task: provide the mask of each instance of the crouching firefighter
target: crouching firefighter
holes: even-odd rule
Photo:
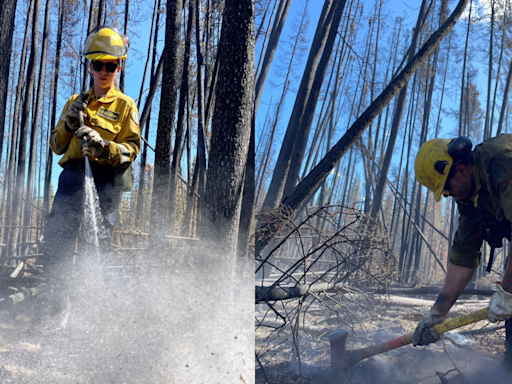
[[[119,221],[119,207],[123,192],[130,190],[132,186],[131,164],[138,154],[140,146],[140,133],[137,107],[132,99],[120,92],[117,86],[117,78],[121,68],[122,60],[126,59],[129,45],[128,39],[113,28],[105,26],[99,26],[90,33],[85,44],[84,56],[91,61],[89,69],[95,85],[82,96],[73,95],[65,105],[58,123],[51,133],[50,144],[52,151],[63,156],[59,162],[63,169],[51,211],[47,218],[44,230],[43,257],[44,271],[47,281],[48,302],[46,308],[49,315],[60,313],[67,304],[67,281],[72,271],[74,250],[82,218],[85,176],[85,159],[82,144],[85,140],[89,149],[87,153],[98,194],[103,222],[103,231],[99,234],[100,246],[104,250],[110,243],[113,228]],[[83,125],[80,124],[79,113],[83,116]]]
[[[416,179],[433,193],[437,203],[442,196],[454,198],[459,210],[459,225],[454,237],[449,259],[449,264],[444,285],[433,307],[419,323],[415,331],[413,341],[414,346],[426,345],[438,341],[441,337],[437,332],[428,328],[445,320],[449,311],[471,279],[480,262],[480,252],[484,239],[491,248],[487,271],[491,271],[495,249],[503,246],[503,238],[511,240],[512,202],[512,135],[502,135],[484,141],[472,150],[472,144],[469,138],[463,136],[452,140],[436,138],[427,142],[421,146],[416,157],[415,166]],[[505,365],[512,368],[512,263],[508,262],[503,279],[497,285],[497,289],[490,301],[488,320],[494,323],[498,321],[506,320]]]

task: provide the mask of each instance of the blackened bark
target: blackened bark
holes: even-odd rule
[[[125,37],[128,33],[129,11],[130,4],[130,0],[125,0],[125,8],[124,29],[124,33]],[[120,76],[120,83],[119,87],[122,93],[123,92],[124,94],[125,84],[125,76],[126,64],[126,60],[124,60],[122,64],[122,70]]]
[[[296,130],[295,142],[293,148],[288,174],[283,192],[284,197],[290,193],[297,184],[299,180],[299,176],[314,118],[316,109],[322,86],[332,53],[342,15],[346,4],[346,0],[338,0],[334,6],[331,18],[331,24],[328,29],[328,34],[320,61],[314,75],[314,80],[308,96],[306,105],[303,111]]]
[[[249,253],[249,246],[254,234],[253,228],[254,224],[255,196],[255,127],[254,116],[253,114],[251,125],[251,133],[245,171],[242,204],[240,220],[240,225],[238,239],[238,255],[241,257],[252,256],[254,255]]]
[[[174,228],[176,205],[177,183],[177,176],[179,160],[181,159],[181,147],[184,130],[184,124],[185,112],[188,90],[189,66],[190,53],[191,37],[194,18],[195,0],[189,0],[189,11],[187,25],[187,30],[185,39],[185,43],[183,65],[178,112],[176,133],[175,138],[174,150],[171,167],[170,193],[169,200],[169,216],[171,228]]]
[[[145,181],[147,157],[148,146],[147,142],[149,137],[149,125],[144,132],[145,143],[144,141],[139,168],[139,179],[137,193],[137,201],[135,218],[135,222],[138,227],[142,224],[145,199],[144,200],[146,186]],[[155,24],[155,20],[159,19],[158,9],[160,8],[160,0],[155,0],[150,35],[150,40],[148,46],[147,58],[143,74],[139,96],[138,104],[138,108],[140,111],[140,105],[144,91],[146,77],[153,50],[153,56],[156,55],[155,45],[152,43],[154,34],[156,41],[158,34],[158,27],[153,34]],[[143,125],[141,125],[141,134],[143,130]],[[146,103],[147,105],[147,98]]]
[[[297,134],[297,128],[304,115],[304,111],[312,88],[317,67],[327,39],[328,33],[332,20],[332,16],[336,7],[336,1],[342,0],[325,0],[324,4],[310,52],[308,58],[303,76],[297,94],[292,112],[279,154],[266,197],[262,207],[277,207],[281,201],[290,166],[293,151]]]
[[[56,48],[54,79],[54,87],[53,85],[51,120],[50,129],[55,126],[57,109],[58,81],[60,73],[60,55],[62,43],[62,35],[64,14],[63,9],[63,0],[59,0],[59,12]],[[44,191],[43,212],[48,213],[50,209],[52,168],[53,162],[53,154],[51,148],[48,148],[46,165]]]
[[[32,104],[32,97],[36,74],[36,67],[39,49],[39,17],[41,0],[35,0],[33,15],[32,36],[32,43],[31,52],[27,69],[28,79],[26,88],[21,121],[17,170],[15,188],[15,192],[13,198],[13,209],[12,222],[14,227],[10,234],[9,241],[9,250],[12,255],[16,254],[16,243],[20,232],[18,227],[21,223],[22,209],[22,203],[24,194],[25,186],[26,154],[26,148],[30,122],[29,118]]]
[[[196,6],[195,10],[196,16],[196,22],[195,26],[196,34],[197,70],[197,96],[198,108],[197,112],[198,116],[197,120],[198,124],[197,130],[198,132],[196,166],[198,178],[198,192],[200,196],[203,196],[206,188],[206,145],[204,132],[205,128],[204,101],[204,82],[202,74],[203,68],[203,58],[201,49],[200,26],[201,1],[196,1]],[[198,202],[197,219],[198,225],[200,225],[202,213],[201,208],[202,201],[201,198]]]
[[[7,105],[7,98],[12,49],[15,15],[17,0],[4,0],[0,2],[0,47],[2,47],[2,55],[0,55],[0,166],[2,161],[4,134],[5,116]]]
[[[181,21],[182,0],[167,2],[165,44],[165,48],[162,58],[164,62],[161,97],[156,142],[153,192],[150,223],[151,245],[157,247],[167,232],[167,214],[168,192],[170,173],[171,147],[171,138],[174,122],[177,93],[176,75],[178,70],[178,58],[180,53]]]
[[[219,81],[216,97],[216,104],[212,122],[212,133],[207,183],[203,204],[203,220],[201,224],[201,233],[205,239],[214,241],[230,255],[236,254],[240,217],[244,176],[250,139],[253,108],[254,76],[254,5],[252,0],[226,0],[224,16],[218,54],[220,58],[219,69]]]
[[[32,192],[34,181],[34,175],[37,153],[37,137],[39,129],[40,113],[42,98],[43,98],[44,82],[46,71],[46,64],[48,44],[49,25],[50,19],[51,0],[47,0],[45,12],[45,17],[43,35],[43,40],[41,57],[37,93],[35,107],[32,116],[32,128],[30,144],[30,152],[26,193],[26,197],[24,213],[24,226],[29,227],[32,214]],[[24,241],[29,241],[26,237]]]
[[[255,112],[257,113],[258,106],[260,101],[266,79],[275,53],[277,49],[278,44],[291,4],[293,0],[280,0],[279,6],[273,25],[269,41],[262,64],[262,68],[258,77],[255,90]]]
[[[371,218],[376,219],[382,203],[383,196],[386,186],[387,177],[391,163],[391,159],[394,151],[397,136],[401,121],[403,110],[405,106],[407,95],[408,82],[406,82],[401,90],[397,101],[395,105],[395,109],[393,117],[390,135],[381,171],[379,173],[379,179],[375,190],[374,199],[371,211]],[[427,0],[423,0],[420,10],[409,51],[408,64],[409,64],[413,61],[415,57],[414,55],[425,16],[427,7]]]

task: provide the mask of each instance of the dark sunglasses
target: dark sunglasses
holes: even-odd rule
[[[92,66],[94,71],[98,72],[102,71],[102,70],[105,65],[107,73],[114,73],[116,70],[119,64],[115,63],[105,63],[98,61],[92,61]]]

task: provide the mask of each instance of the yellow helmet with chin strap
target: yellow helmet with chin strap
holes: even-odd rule
[[[434,197],[436,202],[440,200],[449,173],[454,159],[448,154],[448,146],[452,140],[437,138],[425,142],[420,148],[416,156],[415,165],[415,174],[418,181],[427,188],[434,193]]]
[[[115,28],[103,25],[101,25],[93,29],[89,34],[86,40],[85,47],[83,55],[90,60],[122,60],[126,59],[129,46],[129,41],[127,37],[123,35]]]
[[[424,143],[420,148],[416,156],[415,165],[415,174],[418,181],[427,188],[434,193],[434,197],[436,202],[440,200],[452,166],[458,164],[465,159],[471,153],[472,143],[470,139],[464,136],[450,140],[448,139],[435,138]]]

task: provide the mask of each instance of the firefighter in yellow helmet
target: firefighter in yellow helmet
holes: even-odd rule
[[[491,248],[487,271],[491,272],[494,250],[503,246],[503,237],[511,241],[512,223],[512,135],[502,135],[484,141],[472,150],[472,142],[464,136],[451,140],[436,138],[423,144],[416,155],[415,172],[418,181],[434,193],[435,200],[439,201],[442,195],[453,197],[457,203],[460,215],[458,228],[455,234],[449,258],[449,265],[444,285],[433,307],[419,323],[414,333],[413,346],[426,345],[439,340],[441,336],[430,328],[446,319],[448,312],[471,279],[475,269],[480,263],[480,249],[485,239]],[[504,276],[490,302],[488,319],[492,322],[506,320],[505,366],[512,371],[512,263],[507,263]]]
[[[138,112],[134,101],[116,88],[117,77],[121,69],[122,60],[126,59],[129,45],[129,40],[114,28],[106,26],[99,26],[89,33],[85,45],[84,56],[91,61],[89,67],[94,83],[93,87],[83,94],[82,98],[74,94],[65,105],[58,123],[51,133],[50,146],[54,153],[62,156],[59,162],[63,169],[51,211],[47,218],[44,231],[43,260],[47,283],[49,302],[46,315],[56,315],[66,307],[68,302],[63,293],[67,291],[66,278],[70,277],[76,240],[82,219],[84,192],[85,168],[85,154],[88,158],[97,190],[103,221],[100,225],[100,247],[103,251],[108,248],[114,227],[119,221],[119,207],[123,193],[131,188],[132,180],[131,165],[139,153],[140,143],[140,133]],[[84,153],[82,146],[84,139],[87,143],[89,151]],[[83,125],[80,124],[79,113],[83,113]]]

